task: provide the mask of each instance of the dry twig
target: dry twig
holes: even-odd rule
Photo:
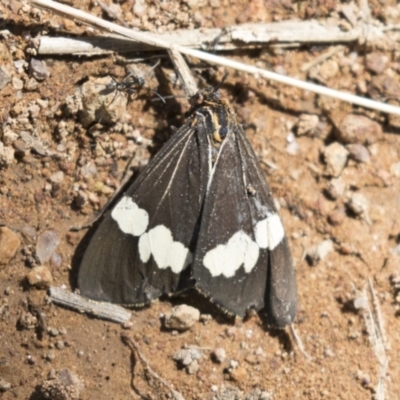
[[[293,339],[297,346],[300,352],[303,354],[307,361],[312,361],[312,357],[307,353],[305,349],[301,339],[294,327],[294,326],[293,322],[289,327],[289,330]]]
[[[281,46],[286,47],[297,47],[302,44],[350,43],[358,41],[363,32],[359,27],[349,31],[343,31],[337,26],[330,26],[314,20],[308,21],[301,21],[293,20],[270,23],[255,23],[232,26],[221,35],[221,29],[214,29],[205,28],[194,30],[183,29],[159,34],[149,32],[145,34],[156,40],[161,40],[181,46],[199,49],[207,50],[212,42],[213,46],[213,51],[222,51],[242,49],[249,49]],[[151,51],[155,48],[147,44],[119,37],[107,36],[97,36],[76,38],[54,37],[42,36],[39,43],[38,53],[43,55],[54,54],[64,54],[91,55],[116,51],[120,53],[138,51]],[[391,28],[371,26],[372,39],[381,39],[387,30],[396,30],[395,25]],[[217,43],[214,38],[218,38]]]
[[[58,287],[49,287],[49,293],[51,301],[55,303],[78,311],[83,313],[87,313],[97,317],[119,323],[127,323],[131,317],[131,313],[122,307],[115,304],[91,301],[81,296]]]
[[[141,353],[140,348],[137,342],[131,337],[125,334],[124,333],[121,337],[124,343],[128,345],[132,352],[136,353],[144,368],[148,374],[159,382],[169,390],[174,400],[185,400],[181,393],[180,393],[173,388],[172,385],[155,372],[150,366],[145,356]]]
[[[229,59],[186,47],[174,45],[174,48],[181,53],[215,64],[238,70],[244,72],[259,76],[302,89],[348,102],[364,107],[369,108],[388,113],[400,115],[400,107],[378,102],[373,100],[361,97],[300,80],[248,65]],[[48,9],[54,12],[70,18],[79,20],[83,23],[117,34],[145,43],[150,46],[167,49],[171,49],[172,44],[158,37],[151,37],[151,35],[125,28],[93,16],[89,14],[65,5],[54,2],[50,0],[31,0],[32,4],[45,9]]]
[[[354,305],[356,309],[360,310],[362,316],[365,324],[369,339],[379,364],[378,382],[375,389],[375,400],[385,400],[386,392],[386,376],[389,364],[389,360],[386,354],[386,336],[384,330],[383,320],[380,308],[379,302],[374,289],[371,278],[368,283],[374,311],[372,310],[366,289],[364,288],[359,294],[354,301]]]

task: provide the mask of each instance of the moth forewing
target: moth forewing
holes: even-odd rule
[[[203,211],[193,268],[193,272],[197,288],[228,312],[243,316],[250,307],[258,311],[263,310],[267,313],[272,324],[282,326],[292,321],[295,315],[297,301],[295,279],[290,252],[283,228],[267,183],[254,152],[241,127],[235,123],[230,129],[219,149],[219,153],[214,165],[203,207]],[[233,120],[233,115],[227,116]],[[274,279],[280,279],[281,284]]]
[[[266,309],[265,310],[271,324],[278,327],[282,327],[293,322],[297,309],[297,290],[295,273],[286,236],[279,245],[270,252],[270,265],[269,282],[266,293],[265,298]]]
[[[95,300],[131,305],[147,303],[163,294],[169,294],[185,289],[189,286],[190,274],[189,268],[193,251],[192,240],[201,211],[201,206],[207,182],[208,170],[207,145],[202,127],[193,127],[189,121],[166,143],[139,177],[131,185],[119,200],[111,211],[107,213],[91,240],[82,260],[78,277],[78,287],[83,295]]]
[[[242,158],[244,170],[252,190],[249,194],[249,199],[254,198],[259,198],[264,207],[267,207],[268,218],[266,218],[266,224],[261,223],[259,226],[267,230],[267,234],[265,238],[268,240],[268,245],[264,251],[268,250],[268,280],[265,295],[265,310],[272,324],[276,326],[283,326],[293,322],[297,309],[297,291],[295,271],[287,238],[279,215],[275,206],[271,191],[252,147],[240,126],[239,133],[237,137]],[[260,209],[260,203],[256,201],[256,208]],[[261,218],[261,221],[265,221],[262,215],[255,218]]]

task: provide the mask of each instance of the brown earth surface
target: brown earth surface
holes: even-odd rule
[[[301,353],[287,330],[265,328],[257,316],[244,320],[226,318],[206,300],[196,296],[156,302],[146,309],[134,310],[130,329],[50,304],[43,289],[35,289],[26,278],[32,267],[39,265],[35,250],[38,236],[45,231],[57,231],[60,243],[50,261],[44,263],[53,277],[52,285],[71,288],[73,257],[85,231],[71,232],[70,227],[86,223],[101,208],[118,185],[131,156],[135,167],[144,165],[173,132],[172,126],[181,126],[189,106],[183,96],[154,103],[146,90],[127,103],[120,122],[85,128],[66,105],[79,86],[98,77],[110,75],[122,80],[125,72],[114,56],[80,57],[33,57],[44,62],[50,75],[38,81],[31,70],[30,41],[40,35],[85,34],[87,27],[30,7],[29,2],[0,1],[0,67],[11,79],[0,91],[0,142],[13,153],[0,167],[0,225],[10,228],[21,242],[14,257],[8,260],[4,243],[0,253],[6,260],[0,267],[0,399],[44,399],[44,387],[52,370],[69,369],[84,385],[80,399],[173,399],[170,390],[149,374],[121,338],[121,334],[132,335],[151,368],[186,399],[400,399],[400,339],[396,279],[399,273],[400,153],[399,125],[386,115],[232,71],[220,90],[234,109],[258,155],[277,203],[290,243],[297,273],[299,305],[294,325],[311,360]],[[338,1],[232,1],[220,0],[140,3],[130,0],[114,4],[127,24],[146,30],[211,27],[221,28],[240,23],[317,18],[345,21]],[[400,52],[383,44],[353,43],[343,47],[314,71],[327,86],[369,97],[368,85],[378,77],[391,79],[393,92],[398,84]],[[367,116],[369,123],[376,120],[382,132],[357,140],[366,163],[350,156],[340,176],[345,185],[344,193],[334,200],[328,194],[333,179],[322,155],[332,143],[348,144],[337,132],[341,121],[350,113]],[[330,46],[311,45],[298,47],[232,52],[227,57],[304,79],[311,78],[299,68],[329,50]],[[163,329],[160,317],[182,302],[193,305],[213,318],[205,318],[183,334]],[[183,92],[171,83],[174,71],[165,57],[159,66],[147,75],[149,84],[164,96]],[[371,19],[385,23],[400,23],[400,10],[395,1],[369,1]],[[172,356],[185,345],[201,349],[198,372],[190,374],[177,366]],[[193,72],[209,85],[217,85],[225,71],[190,59]],[[376,316],[378,304],[385,331],[381,350],[371,337],[371,316]],[[310,262],[310,249],[328,239],[334,248],[320,261]],[[98,16],[107,18],[96,1],[68,1],[67,3]],[[305,114],[316,114],[318,125],[303,135],[297,126]],[[368,201],[360,212],[350,205],[355,193]],[[218,364],[212,356],[214,349],[223,348],[227,358]],[[55,399],[75,399],[73,392],[51,397]],[[36,141],[26,144],[20,132],[27,132]],[[151,60],[139,65],[147,72],[156,61]],[[385,395],[376,392],[379,382],[386,385]],[[362,294],[365,289],[371,310],[369,315]],[[373,59],[383,60],[384,68],[373,65]],[[375,289],[375,300],[370,296],[369,280]],[[358,13],[358,3],[345,2]],[[126,98],[126,92],[114,97]]]

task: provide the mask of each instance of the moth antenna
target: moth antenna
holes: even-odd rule
[[[214,88],[212,93],[214,93],[218,91],[221,87],[229,75],[229,73],[230,72],[226,71],[223,76],[221,80]]]
[[[159,58],[156,62],[149,70],[146,74],[147,75],[149,75],[151,71],[152,72],[160,63],[161,61]]]

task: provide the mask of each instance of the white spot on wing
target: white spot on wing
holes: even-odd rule
[[[140,258],[143,263],[147,263],[150,258],[151,254],[151,246],[148,233],[144,233],[140,238],[139,241],[138,246]]]
[[[130,197],[124,196],[113,209],[111,215],[114,220],[118,223],[118,225],[122,232],[135,236],[139,236],[143,234],[146,230],[148,225],[149,219],[148,213],[143,209],[139,208],[138,206]]]
[[[192,255],[188,248],[187,248],[182,244],[178,242],[174,241],[172,245],[170,265],[173,272],[178,273],[185,269],[192,261]]]
[[[139,253],[141,259],[145,264],[149,259],[152,254],[158,268],[163,269],[170,267],[174,273],[179,273],[189,265],[192,261],[192,255],[188,248],[187,248],[181,243],[173,240],[171,231],[163,225],[158,225],[140,237],[138,245]]]
[[[246,273],[249,273],[254,267],[258,259],[259,253],[259,247],[245,232],[239,231],[233,235],[225,245],[219,245],[206,253],[203,262],[204,266],[208,269],[213,277],[223,275],[228,278],[233,277],[242,264],[243,265]]]
[[[170,260],[173,240],[171,231],[161,224],[152,229],[148,232],[151,249],[152,254],[157,265],[159,269],[164,269],[168,267]]]
[[[279,215],[274,213],[269,213],[266,218],[260,221],[256,224],[255,231],[255,235],[256,241],[259,247],[263,249],[269,248],[269,250],[273,250],[283,239],[285,235],[284,229],[281,222]]]

